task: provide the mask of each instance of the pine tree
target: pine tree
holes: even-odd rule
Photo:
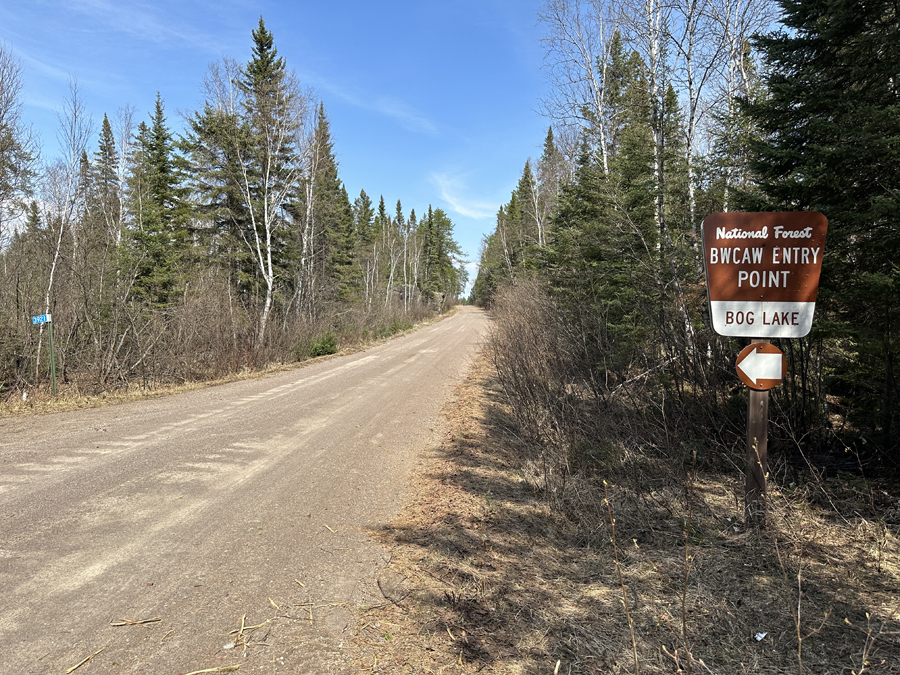
[[[763,138],[752,146],[756,156],[752,164],[767,202],[748,202],[748,207],[821,211],[830,221],[820,286],[817,323],[824,334],[838,340],[847,361],[836,363],[832,386],[844,394],[851,422],[870,438],[879,437],[885,445],[897,448],[900,425],[900,380],[896,366],[900,341],[900,274],[896,262],[900,256],[900,87],[896,55],[900,54],[900,10],[893,0],[815,2],[811,0],[783,0],[785,29],[757,39],[769,67],[765,77],[769,97],[756,101],[743,100],[743,109],[760,127]]]
[[[305,249],[310,260],[309,276],[315,277],[322,298],[331,299],[335,297],[345,300],[351,299],[355,293],[354,288],[357,278],[354,262],[355,252],[355,226],[353,214],[347,193],[339,177],[337,160],[334,151],[329,122],[324,108],[324,104],[320,103],[317,110],[316,121],[312,142],[312,162],[309,174],[304,182],[300,200],[291,208],[305,219],[303,230],[307,239]],[[314,298],[309,298],[308,302],[316,302]]]
[[[329,243],[329,254],[328,258],[329,274],[334,285],[336,298],[342,301],[354,301],[357,297],[357,289],[359,277],[359,270],[355,263],[355,232],[352,208],[345,187],[341,185],[336,204],[335,218],[328,231]]]
[[[252,114],[267,115],[275,115],[285,112],[279,101],[286,69],[284,58],[278,56],[272,33],[266,29],[263,19],[261,16],[257,28],[252,31],[253,44],[252,57],[243,70],[244,77],[240,81],[241,86],[251,97],[245,104],[247,111]],[[272,100],[273,106],[254,106],[250,103],[254,97],[263,97]]]
[[[545,250],[544,272],[548,277],[560,314],[571,328],[569,335],[576,337],[570,349],[579,362],[580,372],[599,376],[598,381],[615,382],[626,376],[630,366],[645,359],[655,349],[649,341],[653,334],[650,318],[656,314],[654,306],[659,303],[654,260],[656,253],[652,237],[656,234],[651,211],[645,213],[644,223],[636,221],[633,214],[622,208],[621,196],[613,176],[605,174],[601,162],[586,147],[581,155],[573,181],[563,189]]]
[[[374,220],[374,231],[377,236],[383,236],[389,227],[390,225],[390,218],[387,213],[386,207],[383,195],[380,196],[378,208]]]
[[[537,196],[535,202],[535,216],[538,229],[538,245],[542,247],[545,243],[546,234],[550,221],[557,209],[557,199],[567,180],[567,166],[566,161],[556,144],[552,127],[548,127],[548,131],[544,141],[543,151],[537,166]]]
[[[124,197],[120,178],[121,160],[112,128],[107,116],[104,114],[100,134],[98,149],[94,154],[94,159],[91,166],[89,179],[85,181],[88,188],[90,202],[88,206],[89,218],[96,221],[95,225],[104,229],[104,240],[114,247],[118,247],[122,239]]]
[[[515,196],[519,204],[520,213],[519,234],[521,241],[520,245],[522,264],[528,267],[533,259],[536,247],[539,242],[539,229],[538,225],[539,209],[539,201],[538,186],[531,168],[531,161],[527,159],[515,191]]]
[[[453,225],[443,210],[430,207],[420,226],[423,236],[423,275],[422,290],[434,299],[440,310],[448,300],[457,298],[462,291],[460,283],[461,275],[454,262],[461,254],[458,243],[453,239]]]
[[[183,177],[176,167],[174,142],[167,125],[162,98],[158,92],[150,126],[143,122],[139,126],[136,138],[134,164],[131,177],[131,205],[134,224],[132,233],[136,268],[135,292],[153,305],[162,306],[167,304],[178,283],[179,261],[184,254],[187,242],[186,226],[188,213]]]
[[[114,135],[108,117],[104,114],[101,128],[98,151],[95,153],[93,182],[94,188],[104,205],[114,206],[115,217],[118,216],[118,169],[119,159]]]
[[[375,212],[371,200],[366,193],[365,190],[361,190],[359,196],[354,200],[353,207],[353,216],[356,240],[361,249],[366,250],[372,242],[374,238],[373,227],[373,223]]]
[[[189,120],[190,131],[184,145],[192,163],[197,189],[205,199],[204,211],[208,217],[226,223],[252,264],[243,267],[245,286],[259,303],[256,340],[257,347],[265,341],[269,317],[274,307],[280,280],[284,274],[290,247],[289,208],[296,200],[305,164],[298,147],[298,133],[306,113],[306,100],[293,76],[287,72],[284,60],[278,56],[273,37],[260,17],[258,27],[252,31],[253,53],[251,60],[241,68],[230,61],[212,65],[207,80],[207,99],[203,109]]]
[[[355,236],[355,257],[358,267],[358,272],[361,276],[363,295],[362,299],[366,307],[370,307],[372,302],[376,277],[377,259],[375,244],[374,219],[375,213],[372,202],[365,190],[361,190],[360,195],[355,199],[352,207]]]

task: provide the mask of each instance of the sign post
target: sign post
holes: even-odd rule
[[[53,335],[53,331],[52,318],[51,314],[45,314],[32,317],[33,324],[37,325],[46,323],[48,327],[49,337],[52,392],[53,397],[57,397],[56,371],[55,364],[55,353]]]
[[[745,483],[745,523],[749,526],[764,527],[766,518],[766,477],[768,472],[767,455],[767,439],[769,391],[751,388],[749,393],[747,428],[746,468]],[[753,343],[762,343],[762,340],[753,340]]]
[[[777,348],[764,342],[761,338],[796,338],[806,336],[811,329],[827,231],[827,219],[819,212],[783,212],[779,213],[719,213],[710,215],[703,221],[702,234],[710,312],[714,332],[724,336],[752,338],[751,345],[743,350],[737,360],[738,375],[750,389],[749,396],[746,456],[745,521],[748,526],[765,527],[766,510],[768,390],[781,382],[786,372],[784,356]]]

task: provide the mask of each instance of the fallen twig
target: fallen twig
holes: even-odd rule
[[[240,665],[236,665],[232,666],[226,666],[213,668],[193,671],[184,675],[199,675],[203,673],[224,673],[236,671],[240,668]]]
[[[159,622],[162,620],[161,617],[156,617],[148,619],[134,621],[126,619],[122,619],[115,621],[110,622],[110,626],[117,626],[115,627],[130,625],[142,625]]]
[[[251,626],[247,626],[243,625],[243,619],[242,621],[242,626],[240,630],[233,630],[228,634],[233,634],[237,633],[239,637],[242,636],[243,632],[246,631],[254,630],[268,624],[272,620],[267,620],[257,625]]]
[[[84,659],[76,665],[65,671],[67,675],[73,672],[80,667],[93,659],[97,655],[104,651],[105,647],[101,648],[89,656]]]

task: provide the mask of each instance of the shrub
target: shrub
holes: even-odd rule
[[[338,343],[336,334],[332,331],[328,331],[312,341],[308,348],[308,356],[315,357],[337,353],[338,349]]]
[[[333,330],[329,330],[313,338],[300,339],[294,344],[292,350],[295,361],[301,361],[307,358],[312,358],[337,353],[338,349],[338,339],[336,334]]]

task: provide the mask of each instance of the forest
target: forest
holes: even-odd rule
[[[541,156],[526,160],[483,245],[469,301],[487,309],[492,327],[483,353],[445,404],[439,432],[411,477],[411,501],[392,522],[366,531],[389,550],[375,603],[333,602],[356,616],[339,634],[353,648],[358,672],[567,673],[897,673],[900,662],[900,383],[898,379],[900,292],[900,4],[892,0],[541,0],[539,16],[548,89],[540,104],[548,122],[534,142]],[[431,206],[419,214],[344,189],[325,106],[289,70],[260,18],[246,64],[225,58],[211,66],[203,81],[204,104],[186,116],[183,134],[172,133],[161,94],[145,122],[126,111],[103,121],[96,139],[74,83],[60,121],[65,155],[42,160],[20,111],[21,70],[7,52],[0,58],[0,404],[48,395],[48,336],[30,317],[52,313],[61,388],[74,394],[162,388],[335,352],[341,346],[390,335],[453,305],[468,281],[448,214]],[[772,340],[786,356],[787,374],[768,400],[768,520],[752,522],[743,503],[749,393],[735,371],[735,359],[751,338],[722,337],[712,328],[700,236],[703,219],[712,213],[818,211],[829,220],[813,327],[806,337]]]
[[[900,87],[896,69],[900,30],[896,2],[729,0],[675,3],[548,0],[542,7],[546,71],[553,85],[543,105],[552,122],[539,159],[526,162],[515,190],[497,214],[495,231],[484,239],[472,300],[493,309],[497,322],[494,361],[523,424],[566,470],[619,457],[623,447],[652,447],[712,465],[740,455],[745,436],[747,390],[736,377],[735,357],[748,340],[720,337],[711,330],[699,230],[704,216],[721,211],[820,211],[829,221],[813,331],[805,338],[774,340],[787,357],[788,377],[771,392],[769,444],[783,464],[817,471],[896,472],[900,464],[900,384],[897,372],[900,308]]]
[[[33,315],[49,314],[52,318],[59,385],[74,395],[93,395],[218,378],[245,370],[336,352],[343,345],[389,335],[454,305],[467,279],[449,216],[437,207],[420,213],[370,198],[364,190],[352,200],[342,182],[326,109],[280,57],[273,36],[261,19],[252,33],[252,56],[245,64],[227,57],[212,64],[203,80],[204,102],[185,116],[183,134],[173,133],[161,93],[146,120],[126,105],[95,128],[74,80],[59,116],[60,157],[45,158],[22,111],[22,68],[7,48],[0,46],[0,401],[49,393],[50,357],[47,325],[32,325]]]

